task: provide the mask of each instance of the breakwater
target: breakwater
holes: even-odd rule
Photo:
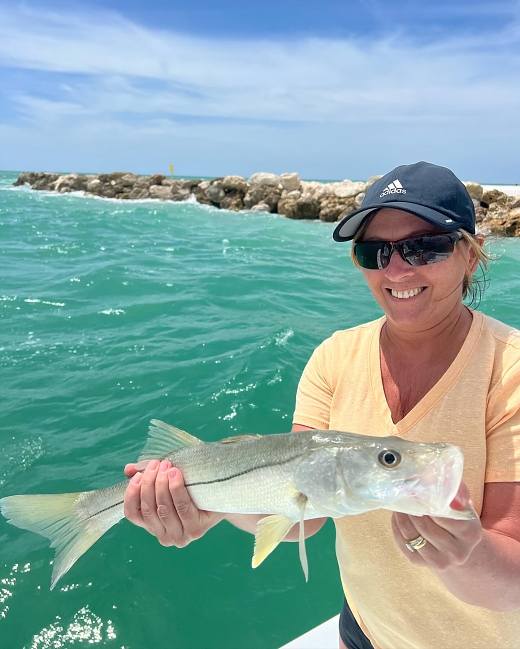
[[[318,219],[329,222],[336,222],[346,213],[358,208],[362,202],[367,188],[382,176],[374,176],[365,181],[344,180],[339,182],[323,183],[316,181],[303,181],[296,172],[278,175],[264,172],[254,174],[248,179],[238,176],[227,176],[210,180],[198,179],[185,180],[169,178],[161,174],[146,176],[123,172],[93,175],[48,173],[42,172],[23,172],[15,182],[15,186],[27,184],[33,189],[64,193],[79,192],[104,198],[127,200],[157,199],[164,201],[184,201],[192,197],[199,203],[235,211],[267,212],[276,213],[291,219]],[[479,227],[485,232],[507,236],[520,236],[520,196],[512,196],[496,189],[486,190],[478,183],[469,181],[464,183],[474,203]]]

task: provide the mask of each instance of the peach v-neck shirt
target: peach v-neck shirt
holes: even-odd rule
[[[476,511],[481,513],[485,482],[520,482],[520,332],[478,312],[473,312],[472,326],[455,360],[438,382],[402,420],[394,425],[383,389],[380,366],[379,337],[385,318],[350,329],[336,332],[316,349],[305,369],[299,384],[293,422],[314,428],[340,430],[375,436],[395,435],[411,441],[452,443],[462,448],[465,460],[463,479],[469,487]],[[376,649],[491,649],[520,649],[520,611],[495,612],[463,603],[450,593],[430,569],[411,565],[397,548],[391,531],[391,512],[377,510],[360,515],[344,517],[335,521],[337,532],[336,550],[345,594],[356,618]]]

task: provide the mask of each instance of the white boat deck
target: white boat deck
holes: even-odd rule
[[[297,638],[280,648],[281,649],[338,649],[338,643],[339,633],[338,629],[339,619],[339,614],[333,618],[316,627],[303,635]]]

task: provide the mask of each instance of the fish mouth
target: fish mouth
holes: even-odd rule
[[[455,453],[453,447],[442,449],[436,460],[421,472],[404,480],[400,486],[401,496],[398,500],[398,507],[402,507],[402,511],[408,510],[407,513],[425,515],[434,515],[438,513],[448,511],[451,503],[457,492],[462,478],[462,454],[458,448]]]

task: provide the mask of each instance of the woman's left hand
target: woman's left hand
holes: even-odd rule
[[[468,559],[474,549],[482,541],[483,530],[479,516],[470,520],[456,520],[442,517],[416,516],[393,512],[392,518],[392,526],[394,537],[399,548],[413,565],[425,566],[435,570],[443,571],[453,566],[463,565]],[[472,506],[468,487],[463,482],[450,506],[457,510],[462,510]],[[428,542],[421,548],[412,552],[406,547],[406,543],[420,536]]]

